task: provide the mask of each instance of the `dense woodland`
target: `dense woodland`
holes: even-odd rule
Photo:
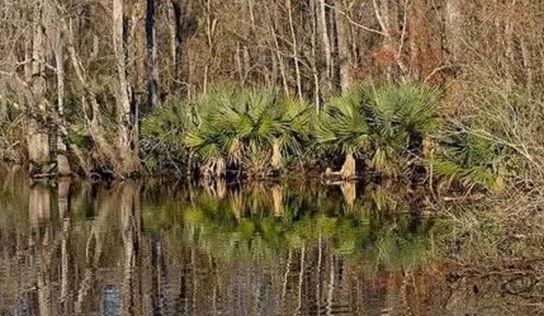
[[[327,177],[350,179],[367,172],[388,178],[401,177],[431,182],[438,176],[447,184],[501,190],[508,182],[533,187],[542,173],[542,98],[544,38],[540,35],[544,6],[537,1],[439,0],[241,0],[229,1],[207,0],[134,1],[124,0],[3,0],[1,8],[0,79],[0,159],[9,164],[28,165],[31,176],[105,175],[120,177],[171,172],[209,177],[240,176],[255,178],[286,174],[290,170],[314,170]]]

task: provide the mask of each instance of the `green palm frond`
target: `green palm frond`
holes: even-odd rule
[[[199,113],[200,124],[185,137],[185,144],[192,150],[200,154],[199,150],[204,146],[213,144],[217,154],[229,158],[231,162],[235,162],[241,165],[254,165],[255,157],[247,157],[253,154],[261,158],[263,154],[269,154],[272,149],[272,144],[279,139],[282,151],[297,154],[302,147],[302,143],[308,140],[310,132],[310,106],[305,102],[282,95],[279,91],[271,89],[255,89],[241,88],[234,85],[224,85],[212,89],[208,94],[197,99],[195,107]],[[244,158],[247,162],[243,163]]]
[[[472,187],[476,185],[489,190],[499,190],[503,188],[506,167],[509,155],[507,147],[489,139],[476,136],[468,130],[464,129],[454,129],[446,132],[446,134],[439,139],[439,150],[435,156],[430,161],[436,174],[447,177],[451,180],[456,180],[462,183],[466,186]]]
[[[321,114],[316,130],[317,139],[320,144],[327,145],[334,149],[342,151],[344,153],[357,153],[368,148],[370,131],[366,118],[362,110],[362,99],[361,90],[357,89],[345,95],[331,99]]]

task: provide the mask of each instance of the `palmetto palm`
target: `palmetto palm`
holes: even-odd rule
[[[185,139],[187,146],[197,152],[204,161],[209,162],[224,160],[250,172],[266,172],[269,168],[276,169],[283,167],[283,152],[300,152],[301,144],[308,137],[311,112],[307,103],[284,96],[273,90],[261,90],[245,89],[232,86],[226,86],[215,90],[198,102],[201,108],[200,123],[196,129],[188,134]]]
[[[141,129],[140,147],[144,156],[145,165],[150,169],[159,169],[165,165],[176,166],[184,162],[187,158],[187,149],[183,141],[185,134],[196,127],[191,103],[182,101],[177,99],[168,100],[149,115],[142,120]]]
[[[371,167],[388,175],[396,175],[410,153],[420,153],[423,139],[438,126],[436,113],[437,101],[436,93],[426,87],[414,84],[391,85],[360,87],[343,96],[332,99],[322,115],[318,130],[318,138],[321,143],[328,144],[334,149],[342,151],[346,156],[346,162],[342,170],[342,175],[346,178],[354,176],[354,167],[347,173],[349,160],[354,165],[353,156],[365,153]]]
[[[370,129],[367,119],[363,110],[363,103],[364,97],[363,90],[359,88],[351,91],[347,94],[339,97],[335,97],[327,103],[320,117],[317,127],[317,138],[319,143],[326,146],[334,151],[339,151],[345,155],[345,161],[341,171],[342,177],[347,179],[355,176],[355,156],[360,154],[364,151],[370,149]]]
[[[422,154],[424,139],[439,126],[436,113],[438,101],[436,93],[424,86],[413,84],[400,84],[366,88],[364,93],[365,99],[363,107],[370,127],[374,149],[370,162],[370,166],[388,175],[396,176],[406,161]]]
[[[501,190],[504,186],[504,179],[508,157],[508,148],[492,140],[481,137],[466,129],[465,128],[448,130],[440,139],[440,146],[439,150],[431,162],[434,172],[451,180],[458,180],[471,189],[476,186],[479,186],[489,190]]]

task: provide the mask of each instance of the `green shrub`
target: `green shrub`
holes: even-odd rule
[[[380,86],[360,87],[342,96],[334,98],[327,104],[321,116],[317,130],[318,141],[332,150],[346,154],[346,161],[340,173],[345,179],[354,176],[355,172],[353,156],[367,159],[367,163],[374,169],[388,175],[394,176],[398,175],[402,168],[409,160],[410,154],[418,156],[423,154],[423,144],[425,139],[439,127],[437,112],[438,97],[436,92],[424,86],[413,84],[401,84]]]

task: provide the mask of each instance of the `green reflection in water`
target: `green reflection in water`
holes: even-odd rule
[[[435,245],[435,236],[445,225],[439,220],[420,216],[420,209],[415,209],[406,197],[378,187],[357,188],[364,192],[358,197],[346,196],[346,191],[355,192],[355,187],[349,189],[332,187],[300,186],[273,184],[262,184],[239,190],[230,191],[218,197],[215,190],[195,190],[187,187],[184,198],[162,204],[148,203],[144,206],[144,220],[147,229],[159,231],[184,244],[192,244],[223,261],[250,261],[269,262],[292,251],[299,251],[304,248],[325,247],[334,254],[343,256],[355,261],[363,261],[367,272],[374,273],[379,269],[397,271],[423,268],[439,259],[440,252]]]

